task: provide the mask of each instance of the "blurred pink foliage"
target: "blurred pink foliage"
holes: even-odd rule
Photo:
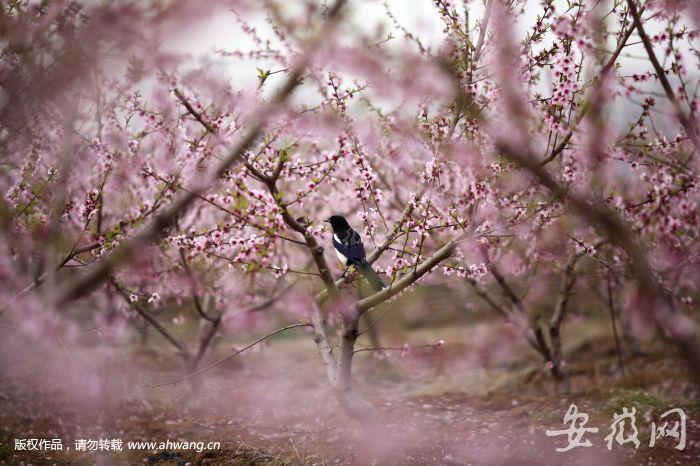
[[[3,52],[0,58],[0,123],[2,235],[0,265],[2,319],[34,339],[77,338],[82,327],[97,326],[107,346],[125,341],[130,324],[142,324],[144,317],[186,306],[190,315],[234,332],[263,332],[281,320],[308,321],[318,293],[327,286],[308,246],[313,239],[329,252],[330,233],[322,220],[333,214],[344,214],[362,235],[368,252],[382,250],[373,267],[391,284],[409,275],[452,239],[457,250],[438,260],[418,282],[466,289],[468,280],[485,287],[495,286],[494,270],[519,290],[524,308],[554,307],[560,277],[570,256],[583,253],[578,272],[590,288],[603,287],[612,274],[623,315],[635,315],[639,306],[636,264],[614,236],[579,215],[575,207],[506,155],[505,147],[520,150],[567,192],[622,222],[646,254],[656,284],[674,309],[671,322],[646,312],[642,318],[695,339],[694,304],[698,299],[700,248],[698,166],[697,8],[690,2],[647,1],[638,5],[642,23],[651,30],[651,46],[672,89],[664,91],[649,56],[635,68],[617,58],[629,48],[644,55],[643,46],[628,43],[635,22],[628,4],[542,2],[535,18],[525,15],[525,2],[487,1],[480,20],[468,22],[454,1],[436,0],[433,7],[443,26],[441,43],[427,45],[389,14],[393,35],[369,34],[353,27],[353,4],[344,5],[333,28],[323,29],[324,9],[311,2],[290,12],[273,2],[15,2],[3,6],[0,21]],[[251,44],[245,49],[219,49],[208,60],[234,60],[234,71],[161,49],[182,30],[234,10],[232,21]],[[60,301],[61,291],[108,259],[117,264],[68,304]],[[213,171],[245,137],[262,112],[265,118],[263,129],[219,178]],[[160,232],[122,259],[118,254],[150,224]],[[272,96],[297,67],[303,69],[288,96],[275,104]],[[190,191],[197,197],[161,224],[158,219]],[[329,305],[329,325],[348,324],[348,317]],[[237,79],[236,70],[256,70],[257,80]],[[347,282],[341,284],[345,295],[353,295]]]

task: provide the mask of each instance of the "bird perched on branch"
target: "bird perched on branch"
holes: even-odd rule
[[[379,291],[386,287],[384,283],[372,268],[366,259],[366,255],[363,243],[359,233],[352,229],[347,221],[343,216],[333,215],[324,221],[331,224],[333,232],[333,239],[332,243],[337,256],[346,268],[345,273],[350,266],[354,266],[364,276],[375,291]]]

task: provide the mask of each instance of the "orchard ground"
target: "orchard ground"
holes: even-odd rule
[[[592,319],[567,324],[564,343],[574,391],[569,396],[562,394],[535,355],[518,337],[502,338],[507,330],[502,322],[488,319],[449,327],[388,329],[381,334],[384,345],[399,348],[407,341],[416,346],[445,339],[445,347],[416,349],[402,356],[400,351],[358,353],[354,378],[360,391],[379,409],[383,425],[366,429],[342,414],[325,379],[311,337],[296,329],[275,337],[192,380],[158,388],[141,387],[182,376],[182,362],[153,337],[150,346],[127,346],[113,355],[108,365],[88,348],[67,348],[50,354],[39,352],[17,359],[17,364],[4,370],[5,379],[0,389],[0,464],[68,465],[113,464],[405,465],[518,464],[697,465],[700,458],[700,405],[687,372],[661,344],[642,345],[646,356],[627,355],[621,371],[608,320]],[[598,433],[585,435],[594,446],[557,454],[554,448],[567,446],[566,436],[548,438],[544,431],[564,429],[563,418],[571,402],[591,417],[586,427],[599,427]],[[686,448],[681,452],[673,448],[678,441],[664,437],[649,449],[650,426],[664,411],[678,407],[688,415]],[[623,407],[636,408],[639,448],[630,443],[605,448],[614,413],[621,413]],[[127,451],[126,441],[168,441],[221,441],[221,449],[210,451]],[[60,438],[68,452],[15,452],[15,438]],[[122,439],[123,452],[75,452],[74,439]],[[215,359],[250,341],[224,339],[217,344]],[[100,375],[100,383],[78,370],[80,366]],[[363,335],[359,348],[370,345]]]

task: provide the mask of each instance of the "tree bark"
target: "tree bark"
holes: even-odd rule
[[[549,324],[549,333],[551,348],[552,373],[562,382],[567,393],[571,391],[570,377],[567,370],[563,367],[563,363],[560,332],[562,323],[565,317],[571,290],[575,282],[574,270],[577,261],[580,256],[577,254],[572,254],[569,258],[565,267],[560,285],[556,307],[551,317]]]

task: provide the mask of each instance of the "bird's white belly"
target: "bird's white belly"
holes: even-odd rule
[[[347,258],[334,247],[334,250],[340,262],[345,266],[347,265]],[[341,242],[337,235],[333,234],[334,238],[339,244]]]
[[[347,266],[347,257],[346,257],[336,249],[334,248],[336,255],[341,263],[345,266],[346,264]]]

